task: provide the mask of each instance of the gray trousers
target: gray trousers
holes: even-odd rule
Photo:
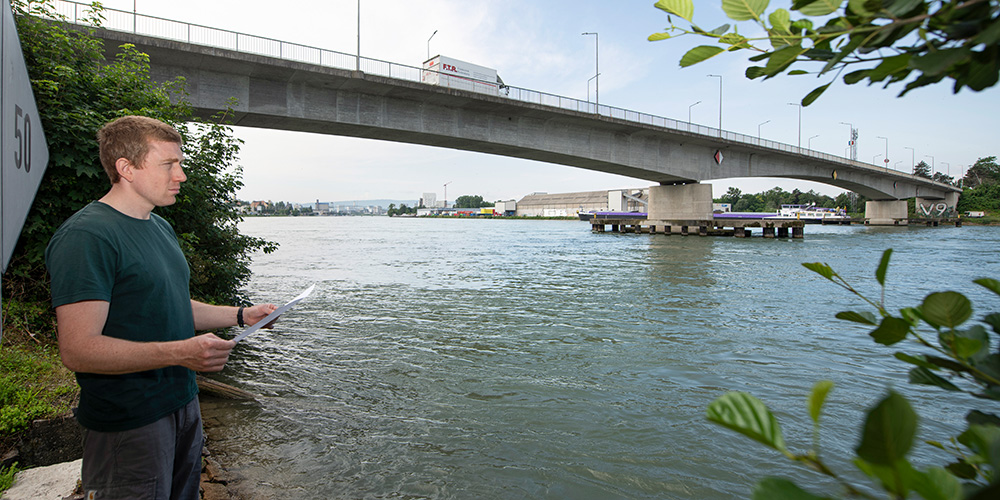
[[[202,425],[198,397],[176,412],[148,425],[135,429],[119,432],[84,431],[84,449],[82,469],[82,482],[86,500],[148,499],[165,500],[194,500],[200,497],[200,474],[202,467],[201,455],[203,443]]]

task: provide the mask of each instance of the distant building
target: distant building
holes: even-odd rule
[[[419,202],[418,206],[422,206],[426,208],[435,208],[439,206],[436,197],[436,193],[424,193]],[[443,209],[443,204],[441,206]]]
[[[322,203],[317,199],[313,209],[313,213],[324,215],[330,213],[330,208],[329,203]]]
[[[516,215],[527,217],[576,217],[580,212],[597,211],[612,211],[647,212],[644,202],[648,201],[648,191],[641,188],[553,194],[541,193],[534,193],[526,196],[516,202]]]

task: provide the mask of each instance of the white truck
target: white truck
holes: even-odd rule
[[[498,95],[504,86],[498,77],[496,70],[480,66],[444,56],[439,55],[423,62],[422,81],[429,84],[450,88],[494,95]]]

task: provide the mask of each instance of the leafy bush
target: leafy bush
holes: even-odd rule
[[[10,435],[27,428],[32,420],[60,415],[68,411],[77,391],[76,385],[71,373],[62,366],[54,349],[50,346],[31,349],[21,346],[8,346],[0,350],[0,436]]]
[[[0,493],[10,488],[13,484],[16,475],[19,470],[17,467],[17,462],[6,468],[0,467]]]
[[[897,314],[890,313],[884,306],[885,277],[892,251],[888,249],[883,255],[875,275],[883,294],[877,301],[864,296],[825,263],[807,263],[803,265],[860,298],[876,311],[847,311],[836,314],[837,318],[873,328],[869,334],[875,342],[889,347],[908,339],[918,346],[919,353],[895,352],[894,357],[913,366],[909,373],[909,383],[933,386],[949,391],[963,393],[995,410],[1000,399],[1000,351],[990,351],[990,328],[994,334],[1000,334],[1000,313],[987,314],[979,323],[968,325],[972,312],[971,302],[962,294],[950,291],[928,294],[919,306],[901,309]],[[853,461],[856,467],[894,498],[906,498],[913,492],[926,499],[967,499],[982,500],[1000,498],[1000,417],[974,408],[967,413],[965,429],[946,445],[936,442],[927,443],[955,455],[954,461],[941,467],[918,470],[906,458],[916,439],[917,416],[906,397],[890,390],[883,399],[868,411]],[[777,420],[764,403],[751,395],[740,392],[727,393],[711,403],[706,412],[709,420],[745,435],[839,482],[850,497],[872,497],[830,468],[821,457],[819,447],[820,418],[826,397],[833,386],[832,381],[817,382],[806,403],[815,429],[812,449],[799,455],[789,450]],[[754,492],[754,499],[820,499],[787,479],[770,477],[759,482]],[[1000,282],[992,279],[979,279],[974,282],[1000,296]]]
[[[148,56],[130,45],[122,45],[113,61],[105,61],[103,42],[88,32],[50,21],[63,19],[49,0],[13,0],[18,32],[50,154],[50,160],[4,278],[4,296],[37,301],[48,301],[49,293],[43,250],[59,225],[79,209],[108,192],[109,182],[98,158],[96,132],[104,123],[129,114],[149,116],[173,124],[183,136],[188,178],[175,205],[157,211],[173,224],[192,270],[191,297],[213,303],[246,302],[240,287],[248,280],[250,255],[257,250],[272,251],[276,246],[262,239],[240,235],[235,225],[241,220],[233,204],[236,192],[242,185],[240,167],[235,165],[240,145],[221,115],[211,123],[198,124],[185,100],[183,78],[159,84],[150,79]],[[97,4],[83,13],[86,23],[100,26],[102,8]]]

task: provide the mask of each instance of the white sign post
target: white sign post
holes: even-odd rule
[[[48,151],[22,52],[10,3],[4,0],[2,25],[0,36],[2,40],[2,64],[0,68],[0,84],[2,88],[0,112],[0,206],[2,223],[0,227],[0,246],[2,250],[2,271],[5,272],[48,162]]]

